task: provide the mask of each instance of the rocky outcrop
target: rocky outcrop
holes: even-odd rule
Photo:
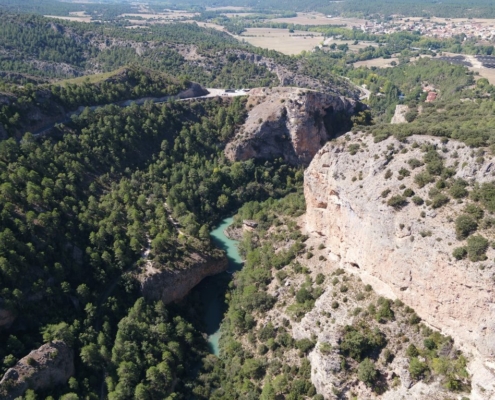
[[[226,271],[228,267],[228,263],[227,259],[223,253],[215,256],[205,256],[196,253],[192,255],[192,264],[186,268],[180,268],[171,270],[154,268],[151,263],[148,264],[144,273],[137,277],[140,282],[143,295],[148,299],[153,300],[161,300],[166,304],[171,302],[180,300],[186,296],[192,288],[201,282],[204,278]]]
[[[23,395],[27,389],[40,390],[47,389],[57,385],[65,384],[74,372],[74,357],[73,350],[66,344],[62,341],[55,341],[43,345],[39,349],[31,351],[27,356],[23,358],[12,368],[8,369],[0,382],[0,397],[5,400],[12,400]]]
[[[356,86],[345,79],[333,76],[330,84],[321,80],[317,79],[305,74],[306,64],[303,62],[299,62],[289,68],[273,59],[268,57],[240,50],[231,50],[229,55],[233,54],[240,59],[264,68],[277,76],[279,82],[279,86],[306,88],[321,92],[342,95],[358,99],[360,91]],[[226,54],[219,53],[218,56],[221,57]],[[203,66],[207,68],[208,64]]]
[[[405,116],[409,110],[409,107],[406,105],[396,105],[396,107],[394,115],[391,120],[391,124],[394,124],[407,123]]]
[[[193,98],[207,95],[208,94],[207,90],[197,83],[192,82],[188,89],[185,90],[181,92],[177,95],[177,98],[182,99]]]
[[[294,165],[307,165],[327,140],[349,129],[351,124],[351,117],[356,109],[356,102],[343,97],[326,94],[309,90],[290,88],[275,88],[271,89],[253,89],[250,94],[248,107],[253,106],[246,121],[234,138],[226,147],[225,154],[232,161],[243,161],[254,158],[269,159],[281,157],[287,162]]]
[[[470,368],[473,378],[474,399],[495,398],[494,360],[495,356],[495,303],[492,270],[468,261],[454,261],[452,250],[460,245],[455,236],[453,220],[466,205],[455,201],[435,210],[425,205],[418,206],[409,201],[400,211],[388,206],[384,190],[390,190],[389,197],[402,193],[405,188],[411,188],[424,199],[428,199],[428,194],[434,183],[419,189],[412,178],[425,167],[416,168],[410,175],[397,173],[403,168],[410,170],[408,160],[414,158],[421,160],[423,155],[420,147],[403,144],[391,138],[376,144],[371,136],[357,135],[351,142],[329,143],[318,153],[305,173],[305,196],[307,205],[306,228],[310,233],[320,236],[329,250],[328,258],[339,260],[342,267],[360,276],[363,281],[372,285],[376,292],[393,299],[398,298],[413,308],[426,323],[453,337],[458,345],[472,354]],[[493,180],[492,167],[494,160],[478,161],[471,155],[471,150],[454,141],[442,145],[439,138],[421,136],[408,138],[408,142],[429,143],[442,148],[446,165],[456,169],[456,176],[479,183]],[[489,248],[487,255],[489,260],[493,260],[495,252]],[[359,150],[347,151],[350,144],[358,146]],[[456,156],[449,159],[448,155],[455,152]]]

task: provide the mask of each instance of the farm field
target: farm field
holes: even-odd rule
[[[87,15],[86,15],[84,11],[80,11],[82,12],[74,12],[69,14],[71,15],[67,16],[63,16],[45,15],[45,17],[52,18],[76,22],[83,22],[88,23],[92,21],[92,17]]]
[[[323,38],[320,34],[314,33],[310,33],[303,31],[297,31],[291,33],[286,29],[260,28],[248,28],[243,34],[235,37],[239,40],[244,40],[252,45],[273,50],[275,50],[288,55],[295,55],[300,53],[303,51],[309,51],[322,42]]]
[[[361,61],[353,63],[354,67],[357,68],[364,66],[368,67],[368,68],[372,67],[385,68],[392,67],[391,62],[394,61],[398,64],[398,59],[394,57],[393,57],[389,59],[378,58],[369,60]]]
[[[365,19],[353,18],[348,18],[332,17],[330,18],[320,13],[298,13],[298,17],[286,18],[280,18],[269,20],[273,22],[288,23],[307,25],[344,25],[348,27],[357,26],[365,23]]]
[[[366,41],[359,41],[358,44],[354,44],[353,45],[354,41],[345,40],[341,40],[330,38],[328,38],[324,40],[324,44],[326,45],[330,45],[334,43],[337,45],[346,44],[347,44],[350,50],[353,51],[357,51],[361,49],[363,49],[371,45],[372,46],[378,46],[378,44],[374,42]]]

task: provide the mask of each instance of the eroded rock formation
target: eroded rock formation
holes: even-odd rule
[[[271,90],[266,89],[253,89],[250,94],[248,105],[250,109],[249,115],[245,123],[237,133],[233,141],[228,144],[225,151],[226,156],[232,161],[244,161],[252,158],[271,159],[281,157],[289,163],[295,165],[308,165],[310,161],[327,140],[350,128],[350,119],[357,107],[355,101],[346,98],[304,89],[290,88],[275,88]]]
[[[74,356],[73,351],[67,344],[62,341],[54,341],[43,345],[39,349],[31,351],[27,356],[18,361],[13,368],[8,369],[0,382],[0,397],[5,400],[12,400],[23,395],[27,389],[40,390],[46,389],[58,385],[65,384],[74,372]]]
[[[201,282],[204,278],[226,271],[228,266],[228,262],[223,252],[214,256],[204,256],[196,253],[192,255],[192,265],[186,268],[180,268],[171,270],[154,268],[150,262],[146,268],[145,272],[138,277],[140,282],[143,295],[150,300],[162,300],[165,304],[182,299],[188,294],[191,289]]]
[[[395,111],[394,115],[391,120],[391,124],[394,124],[407,123],[405,116],[409,111],[409,107],[406,105],[397,105]]]
[[[318,153],[305,173],[305,196],[307,204],[306,229],[312,234],[320,236],[329,250],[328,258],[339,260],[342,267],[360,276],[363,281],[372,285],[376,292],[393,299],[399,298],[414,309],[425,322],[454,338],[458,344],[471,355],[470,371],[473,375],[473,398],[488,399],[495,395],[495,305],[493,271],[466,260],[456,261],[452,255],[453,249],[461,245],[456,238],[453,219],[462,212],[465,205],[453,200],[437,210],[425,205],[417,206],[409,199],[402,209],[397,210],[387,204],[387,199],[395,195],[402,194],[405,188],[410,188],[426,200],[434,182],[420,189],[413,181],[413,176],[426,167],[420,167],[412,171],[407,161],[413,158],[421,160],[424,154],[419,147],[409,145],[413,142],[434,144],[445,154],[445,164],[456,169],[455,177],[478,182],[493,181],[493,158],[480,163],[471,154],[471,150],[458,142],[441,143],[440,139],[424,136],[408,138],[409,144],[403,144],[391,138],[376,144],[370,136],[352,135],[353,140],[327,143]],[[495,251],[488,249],[488,260],[493,260]],[[350,144],[359,146],[359,150],[349,151]],[[403,168],[409,170],[411,175],[398,173]],[[383,196],[384,190],[390,190],[390,194]],[[448,157],[455,152],[457,157]]]

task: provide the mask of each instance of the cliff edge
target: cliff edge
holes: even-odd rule
[[[191,290],[205,278],[222,272],[226,271],[228,267],[228,261],[224,253],[218,254],[211,256],[207,256],[196,253],[191,255],[192,261],[190,267],[171,270],[155,268],[151,263],[148,263],[144,272],[138,276],[142,292],[144,297],[151,300],[161,300],[166,304],[180,300],[186,296]]]
[[[305,89],[281,87],[272,89],[260,88],[251,90],[248,101],[249,114],[245,123],[236,134],[234,138],[226,147],[225,151],[226,157],[232,161],[244,161],[252,158],[269,159],[281,157],[287,162],[293,165],[308,165],[319,149],[330,139],[348,130],[351,126],[351,117],[356,111],[357,106],[355,101],[344,97],[332,95]]]
[[[27,389],[40,390],[46,389],[58,385],[64,385],[74,373],[74,355],[73,351],[67,344],[62,341],[55,341],[42,345],[39,349],[31,351],[28,355],[17,362],[15,366],[7,370],[0,382],[0,397],[5,400],[12,400],[22,396]]]
[[[459,215],[466,213],[469,205],[483,209],[482,201],[474,202],[468,194],[479,189],[480,184],[494,181],[494,158],[473,157],[471,150],[462,143],[424,136],[415,136],[402,143],[393,138],[375,144],[372,136],[348,134],[347,139],[328,143],[318,153],[305,173],[305,195],[307,206],[305,222],[308,233],[321,237],[329,250],[327,258],[338,260],[343,268],[360,276],[363,281],[372,285],[376,292],[393,299],[398,298],[413,308],[424,321],[445,334],[452,336],[461,347],[471,353],[470,371],[473,375],[473,398],[486,399],[495,397],[495,310],[493,262],[495,250],[485,247],[486,255],[479,256],[486,261],[457,260],[453,255],[455,247],[466,245],[466,239],[459,240],[454,221]],[[479,221],[477,234],[493,241],[493,228],[488,221],[489,212],[485,212],[488,222]],[[462,185],[467,193],[458,198],[452,187]]]

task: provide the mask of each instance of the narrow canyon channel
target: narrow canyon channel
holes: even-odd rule
[[[243,263],[237,247],[237,241],[229,239],[224,232],[233,221],[233,216],[225,219],[216,227],[210,232],[210,236],[217,247],[225,251],[228,261],[228,268],[227,272],[210,277],[202,281],[198,287],[200,298],[205,310],[204,318],[210,349],[213,354],[219,355],[219,347],[220,325],[226,310],[225,298],[225,294],[233,272],[238,271],[242,268]]]

